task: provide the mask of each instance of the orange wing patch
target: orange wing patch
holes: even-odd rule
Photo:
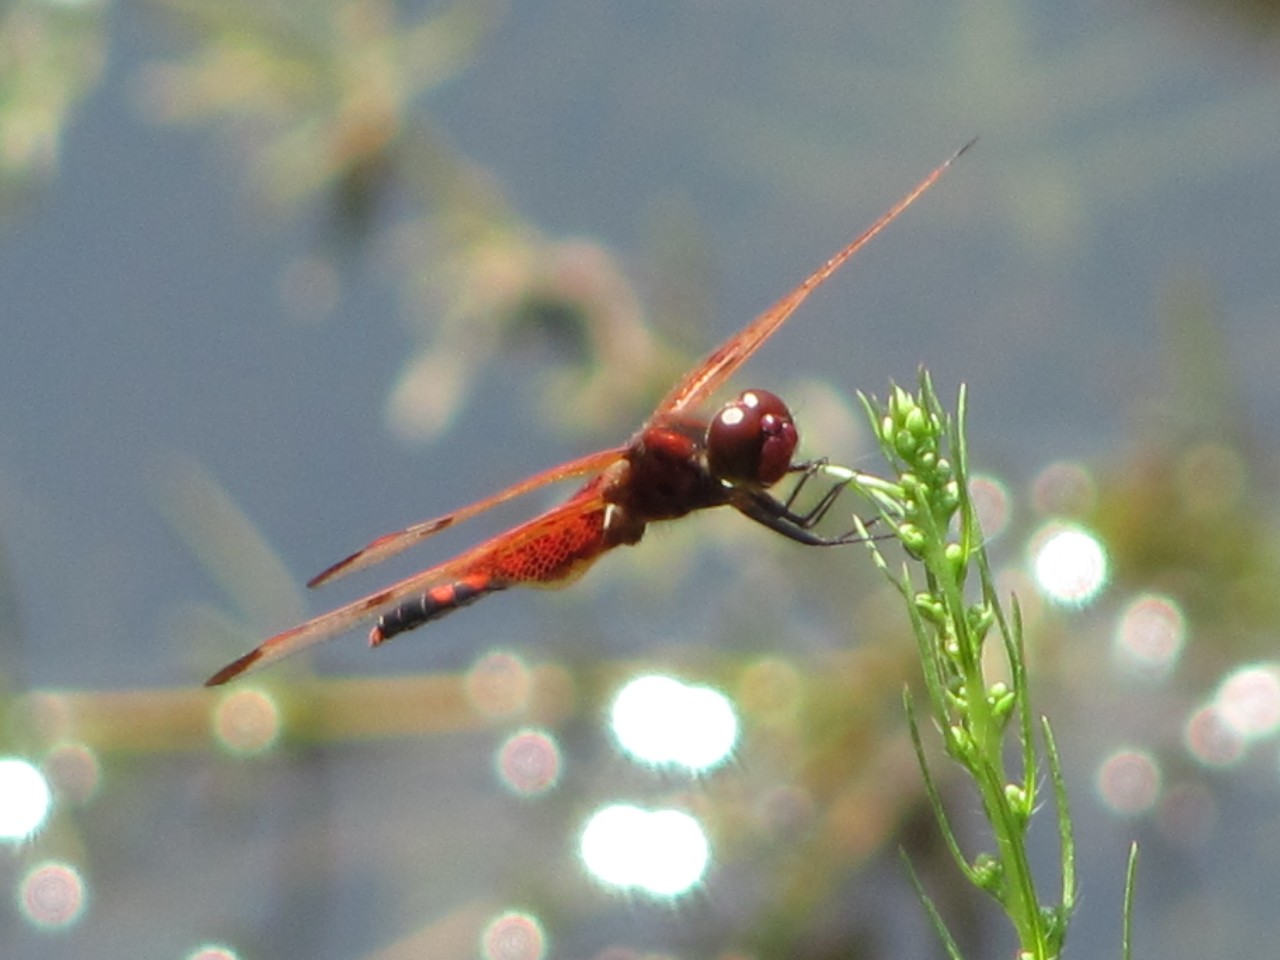
[[[607,549],[604,536],[604,520],[607,507],[602,504],[587,512],[563,518],[523,544],[508,548],[499,547],[493,558],[491,572],[495,580],[532,586],[559,587],[575,580]]]

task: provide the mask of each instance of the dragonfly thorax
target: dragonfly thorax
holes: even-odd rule
[[[696,510],[722,505],[729,500],[729,489],[708,470],[705,452],[706,429],[694,421],[672,419],[649,424],[635,439],[624,456],[628,469],[624,483],[615,484],[608,499],[617,504],[636,520],[644,523],[678,518]]]

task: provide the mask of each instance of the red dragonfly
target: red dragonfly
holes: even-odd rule
[[[932,172],[868,228],[787,295],[710,354],[669,392],[629,442],[553,467],[457,511],[381,537],[308,581],[312,588],[391,557],[437,533],[514,498],[561,480],[591,475],[569,500],[444,562],[274,636],[209,677],[206,686],[218,685],[377,617],[368,640],[374,646],[511,586],[563,587],[574,580],[608,550],[640,541],[648,523],[679,518],[696,510],[729,505],[755,521],[801,544],[827,546],[855,542],[856,533],[825,539],[813,531],[848,480],[839,481],[804,515],[791,510],[801,485],[822,470],[822,462],[792,463],[799,436],[789,411],[780,397],[762,390],[748,390],[726,405],[708,422],[690,412],[728,379],[789,317],[812,292],[940,178],[972,141]],[[776,499],[767,490],[792,472],[801,474],[796,487],[786,499]]]

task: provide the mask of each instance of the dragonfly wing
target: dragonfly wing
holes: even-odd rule
[[[604,502],[597,486],[589,487],[562,504],[447,561],[406,578],[271,637],[251,651],[214,673],[204,685],[219,686],[245,673],[342,634],[362,622],[376,618],[434,586],[472,576],[487,577],[494,586],[527,585],[559,586],[578,574],[605,549],[594,514],[604,515]],[[577,552],[570,555],[565,550],[576,548]]]
[[[618,447],[597,452],[538,473],[489,497],[449,514],[416,524],[400,531],[379,537],[361,549],[329,567],[309,580],[307,586],[313,588],[395,556],[437,533],[501,504],[549,484],[590,473],[598,473],[620,458],[626,448]]]
[[[867,229],[832,257],[791,292],[719,347],[674,387],[657,408],[658,413],[678,413],[703,401],[750,357],[790,316],[810,294],[936,182],[953,162],[977,141],[970,141],[926,177]]]

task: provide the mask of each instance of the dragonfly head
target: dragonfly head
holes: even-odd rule
[[[747,483],[768,487],[780,480],[790,468],[794,451],[798,443],[798,433],[788,408],[778,395],[762,390],[747,390],[733,401],[724,405],[708,425],[706,440],[708,466],[713,477],[731,483]]]

